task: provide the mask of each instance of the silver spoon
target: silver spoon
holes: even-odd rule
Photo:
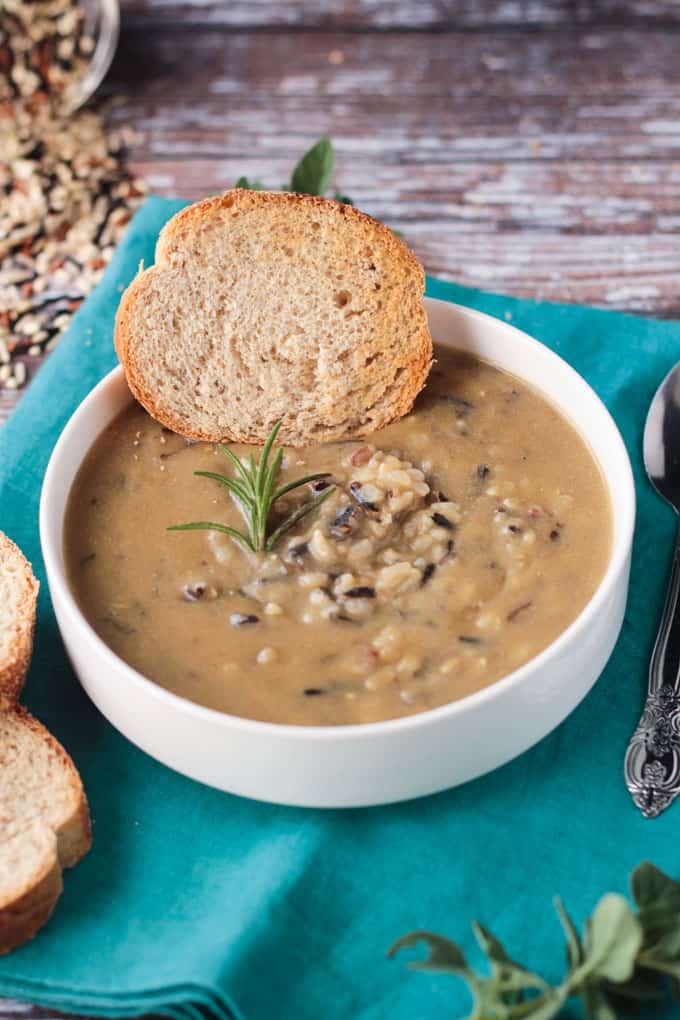
[[[624,765],[626,784],[636,805],[647,818],[655,817],[668,807],[680,792],[680,530],[677,535],[666,601],[650,663],[647,698],[642,716],[628,746]],[[680,362],[662,382],[651,404],[644,431],[643,450],[644,463],[650,481],[658,494],[680,514]]]

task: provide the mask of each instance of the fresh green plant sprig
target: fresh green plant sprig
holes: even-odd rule
[[[680,999],[680,885],[649,862],[642,862],[631,875],[631,892],[637,911],[619,894],[609,893],[601,897],[581,936],[559,899],[554,903],[566,940],[567,973],[559,984],[553,985],[513,960],[498,939],[477,921],[472,924],[475,937],[488,962],[489,974],[482,974],[472,969],[460,947],[449,939],[427,931],[414,931],[402,937],[389,949],[388,957],[423,941],[430,950],[427,959],[409,962],[413,969],[448,972],[464,979],[473,997],[473,1009],[466,1020],[548,1020],[560,1016],[569,999],[580,998],[587,1020],[615,1020],[634,1011],[650,1020],[650,1006]]]
[[[331,139],[325,136],[315,143],[302,157],[294,168],[289,182],[279,190],[320,196],[324,196],[329,188],[335,157]],[[240,176],[236,182],[236,187],[256,191],[264,190],[264,184],[256,178],[252,180],[245,176]],[[332,197],[341,203],[351,205],[353,201],[347,196],[336,191]]]
[[[336,490],[331,486],[311,500],[302,504],[289,515],[273,527],[270,518],[275,503],[286,494],[306,484],[329,477],[329,472],[313,473],[275,488],[283,457],[283,448],[278,448],[271,458],[273,446],[281,427],[280,420],[273,427],[266,440],[258,461],[250,454],[247,467],[227,446],[219,444],[219,448],[228,457],[238,474],[233,477],[210,471],[195,471],[194,475],[212,479],[228,490],[240,507],[248,525],[248,533],[218,522],[200,521],[169,526],[167,530],[174,531],[207,530],[225,533],[251,552],[272,551],[283,535],[302,519],[317,508]]]

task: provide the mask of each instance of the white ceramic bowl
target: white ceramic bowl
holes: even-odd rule
[[[454,703],[413,716],[379,723],[337,727],[302,727],[259,722],[219,713],[169,693],[129,667],[103,643],[82,615],[66,582],[62,546],[63,519],[68,494],[78,467],[95,438],[130,399],[121,368],[113,371],[89,394],[71,418],[53,452],[44,481],[40,513],[41,541],[53,603],[65,645],[84,689],[108,720],[135,744],[160,761],[186,775],[223,790],[258,799],[294,805],[322,807],[360,806],[396,801],[430,793],[470,780],[512,759],[545,736],[573,710],[594,684],[613,650],[622,622],[626,600],[636,500],[631,469],[621,436],[603,404],[575,371],[540,343],[502,321],[446,302],[426,301],[433,338],[438,342],[473,352],[533,384],[558,406],[588,440],[609,485],[614,517],[613,549],[609,565],[596,593],[577,619],[541,654],[494,685]]]

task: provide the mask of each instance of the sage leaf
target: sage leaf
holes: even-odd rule
[[[667,931],[653,944],[652,949],[655,955],[660,955],[679,964],[680,966],[680,919],[675,918],[672,922],[669,918],[669,926]]]
[[[388,957],[392,958],[402,949],[416,946],[421,941],[427,945],[430,955],[424,960],[409,961],[409,967],[415,969],[449,972],[468,977],[472,974],[464,954],[458,945],[449,939],[425,930],[417,930],[403,936],[394,943],[388,951]]]
[[[643,862],[634,872],[631,878],[631,887],[634,898],[640,909],[639,917],[645,932],[645,950],[655,956],[672,960],[680,958],[680,885],[649,862]]]
[[[644,967],[658,972],[672,978],[674,982],[680,982],[680,959],[675,959],[665,956],[658,952],[644,952],[640,957],[640,964]]]
[[[602,986],[609,1003],[622,1011],[626,1009],[630,1012],[633,1004],[659,1001],[665,997],[657,974],[638,965],[629,981],[624,983],[605,982]]]
[[[572,976],[573,981],[578,982],[580,976],[593,975],[616,982],[625,982],[632,976],[637,955],[643,940],[642,926],[623,896],[615,893],[608,893],[600,900],[587,927],[584,945],[585,960]]]
[[[290,190],[294,192],[323,196],[328,188],[334,164],[334,153],[330,138],[324,136],[309,149],[301,159],[293,171],[290,184]]]
[[[641,912],[653,909],[675,914],[680,914],[680,883],[675,881],[650,862],[644,861],[633,872],[631,878],[631,889],[634,900]]]
[[[430,950],[427,959],[410,963],[413,968],[451,972],[466,981],[474,1004],[468,1020],[560,1020],[577,1015],[562,1008],[580,998],[586,1020],[617,1020],[632,1011],[645,1020],[652,1020],[651,1003],[667,1004],[669,996],[680,1003],[680,918],[677,896],[680,885],[646,862],[631,877],[633,894],[641,912],[635,914],[624,897],[614,893],[604,895],[598,903],[581,936],[559,898],[554,902],[567,944],[567,972],[560,984],[552,985],[514,960],[497,937],[478,922],[472,926],[491,973],[472,971],[461,949],[448,939],[426,931],[415,931],[396,942],[389,952],[390,957],[402,948],[424,941]],[[653,941],[643,918],[651,918]]]
[[[573,970],[581,964],[583,960],[583,948],[576,928],[572,920],[568,914],[560,898],[556,897],[554,901],[556,911],[566,939],[567,945],[567,961],[569,968]]]
[[[545,990],[549,987],[544,980],[521,965],[517,963],[509,956],[501,942],[487,929],[480,922],[473,922],[473,929],[480,947],[484,951],[492,966],[492,974],[505,989],[512,989],[535,988]]]
[[[525,1017],[529,1020],[552,1020],[560,1015],[567,996],[560,990],[555,990],[545,997],[541,997],[533,1002],[523,1002],[521,1008],[521,1012],[490,1013],[480,1016],[480,1020],[486,1020],[492,1018],[501,1017],[510,1019],[516,1016]]]
[[[600,1001],[597,1005],[592,1013],[593,1020],[617,1020],[618,1014],[606,1001]]]

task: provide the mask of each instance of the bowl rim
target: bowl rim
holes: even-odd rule
[[[53,602],[57,601],[80,630],[79,639],[86,641],[107,666],[119,671],[128,682],[173,710],[226,729],[237,728],[256,737],[289,738],[304,741],[336,742],[356,737],[381,739],[459,717],[521,686],[526,679],[564,649],[587,628],[611,596],[628,561],[635,524],[636,500],[633,472],[625,445],[616,423],[602,400],[583,377],[557,353],[524,331],[501,319],[454,302],[425,298],[425,304],[447,305],[468,316],[509,335],[515,335],[554,359],[560,370],[589,393],[606,421],[625,474],[625,483],[614,492],[600,461],[591,448],[591,454],[600,466],[610,498],[613,527],[612,547],[607,567],[594,593],[575,619],[544,649],[521,666],[480,690],[448,703],[410,715],[375,722],[313,726],[272,722],[241,717],[202,705],[165,689],[127,663],[112,650],[96,632],[78,606],[63,569],[61,549],[55,549],[50,533],[54,489],[57,485],[63,456],[73,434],[80,426],[80,417],[113,385],[119,384],[124,374],[120,364],[108,372],[89,392],[76,408],[63,429],[50,456],[41,491],[39,517],[41,546]],[[59,541],[63,542],[63,513],[58,529]],[[576,424],[571,422],[588,444],[590,439]],[[548,400],[553,401],[538,385],[531,383]],[[561,407],[558,411],[569,420],[569,416]]]

